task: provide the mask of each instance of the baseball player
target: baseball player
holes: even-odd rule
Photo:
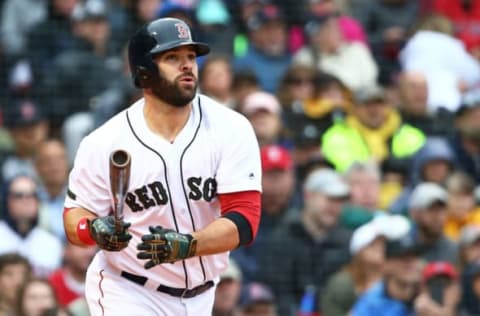
[[[84,138],[80,144],[70,176],[64,214],[64,225],[69,241],[82,246],[96,244],[101,248],[89,266],[86,283],[86,297],[92,315],[211,315],[215,288],[220,273],[227,267],[229,251],[252,242],[256,235],[260,214],[261,170],[258,145],[252,127],[244,117],[197,92],[197,69],[196,57],[209,53],[208,45],[192,41],[189,27],[183,21],[172,18],[162,18],[146,24],[130,40],[128,50],[130,67],[135,85],[143,90],[143,98],[138,101]],[[121,228],[117,233],[112,214],[114,198],[110,189],[109,172],[109,155],[118,148],[127,151],[131,157],[130,179],[125,199],[124,217]]]

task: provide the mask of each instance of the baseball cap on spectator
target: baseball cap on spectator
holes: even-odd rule
[[[253,14],[247,21],[247,25],[248,29],[252,31],[258,29],[262,26],[270,22],[276,22],[274,21],[282,22],[284,21],[284,17],[280,9],[276,5],[272,4],[268,4]]]
[[[403,236],[395,239],[387,240],[386,249],[386,258],[394,258],[408,256],[418,256],[420,253],[420,247],[416,243],[412,236],[410,234],[406,234]]]
[[[244,104],[242,110],[244,114],[248,116],[259,111],[266,111],[270,113],[276,114],[280,114],[281,110],[280,104],[277,98],[272,94],[265,92],[261,91],[257,91],[249,94],[245,99]]]
[[[471,224],[463,227],[460,233],[459,241],[459,245],[460,247],[464,247],[469,246],[480,240],[480,225]]]
[[[336,198],[345,198],[349,196],[350,192],[350,188],[336,171],[328,168],[321,168],[323,169],[314,170],[308,175],[304,185],[304,190],[312,192],[321,192],[329,197]]]
[[[258,303],[268,303],[272,304],[276,300],[271,290],[265,285],[261,283],[257,282],[250,282],[244,286],[241,297],[240,298],[239,305],[244,308],[251,305]]]
[[[262,168],[262,172],[267,172],[273,170],[280,170],[285,171],[293,169],[293,162],[290,154],[284,147],[276,145],[267,145],[262,147],[260,151]]]
[[[350,254],[353,256],[357,254],[363,249],[371,244],[379,237],[385,237],[385,235],[381,228],[372,221],[357,228],[353,233],[351,238],[349,248],[350,246]]]
[[[22,99],[16,101],[10,106],[5,109],[4,114],[3,120],[4,126],[8,128],[12,128],[25,127],[30,126],[45,120],[44,116],[37,104],[30,100],[26,99]]]
[[[369,87],[357,90],[355,94],[355,101],[357,105],[366,104],[374,102],[382,102],[386,101],[386,97],[385,90],[380,86],[377,85]]]
[[[458,279],[458,274],[455,267],[450,263],[441,261],[437,261],[435,262],[431,262],[426,265],[423,270],[422,277],[424,282],[426,282],[433,277],[440,276],[445,276],[451,279],[456,280]]]
[[[415,209],[422,210],[430,207],[436,203],[440,203],[446,205],[448,197],[448,192],[439,185],[435,183],[429,182],[424,182],[417,185],[411,195],[409,201],[409,209]]]
[[[107,19],[108,11],[106,3],[102,0],[88,0],[82,4],[78,4],[75,8],[72,14],[72,19],[75,21],[98,20],[102,20]]]

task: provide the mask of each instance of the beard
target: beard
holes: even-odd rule
[[[197,84],[197,79],[192,72],[186,72],[174,79],[174,81],[169,81],[159,69],[158,78],[152,86],[151,89],[153,94],[158,98],[164,102],[172,106],[180,108],[187,106],[194,98],[196,93],[198,82]],[[180,86],[179,82],[179,78],[186,75],[194,78],[194,85],[191,87],[184,87]]]

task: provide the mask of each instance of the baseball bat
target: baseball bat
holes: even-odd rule
[[[115,229],[119,234],[122,230],[122,226],[124,201],[128,188],[130,178],[131,158],[129,153],[124,150],[116,150],[111,153],[110,158],[110,180],[111,190],[114,201],[114,207],[113,211],[115,223]]]

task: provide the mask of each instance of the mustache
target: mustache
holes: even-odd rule
[[[197,79],[197,78],[194,74],[193,72],[185,72],[180,75],[175,79],[176,81],[181,79],[185,77],[191,77],[195,79],[196,81]]]

